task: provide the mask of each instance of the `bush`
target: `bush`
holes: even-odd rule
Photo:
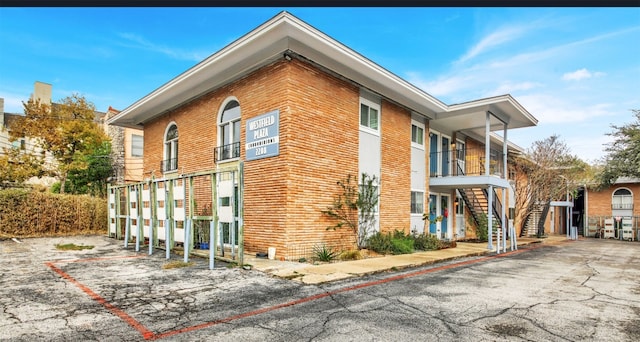
[[[86,233],[107,233],[107,204],[105,199],[87,196],[71,195],[61,195],[35,191],[9,189],[0,191],[0,236],[13,237],[26,237],[81,234]]]
[[[390,253],[393,247],[391,241],[391,236],[388,234],[384,234],[377,232],[370,236],[367,241],[367,248],[381,254],[386,254]]]
[[[425,233],[414,236],[414,248],[417,250],[429,251],[430,250],[436,250],[440,249],[440,240],[438,240],[436,236],[429,233]]]
[[[357,260],[362,259],[362,256],[359,250],[355,249],[351,250],[345,250],[340,253],[339,258],[339,259],[344,261],[349,260]]]
[[[331,248],[323,244],[323,245],[319,246],[317,245],[313,247],[314,258],[318,261],[326,262],[330,262],[332,261],[337,257],[338,253],[336,252]]]
[[[409,254],[414,252],[414,240],[409,237],[405,237],[407,238],[395,238],[391,240],[393,248],[392,251],[393,254]]]

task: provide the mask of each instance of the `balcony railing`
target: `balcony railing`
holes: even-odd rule
[[[469,149],[462,151],[454,151],[436,152],[430,153],[430,177],[457,176],[474,176],[485,175],[485,151],[482,147],[478,149]],[[503,155],[502,151],[491,150],[489,162],[489,174],[501,176],[504,170]]]
[[[178,169],[178,160],[176,159],[169,159],[161,161],[160,166],[161,171],[164,172],[174,171]]]
[[[623,209],[621,210],[628,209],[633,209],[633,203],[612,203],[612,209]]]
[[[234,143],[221,146],[215,148],[214,153],[214,158],[216,162],[240,157],[240,142],[236,142]]]

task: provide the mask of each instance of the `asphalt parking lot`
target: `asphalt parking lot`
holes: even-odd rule
[[[306,285],[253,270],[245,270],[218,262],[214,270],[208,270],[208,260],[195,258],[193,267],[162,269],[167,262],[161,249],[151,256],[121,247],[123,242],[101,236],[0,240],[0,341],[98,341],[189,340],[208,341],[241,340],[245,341],[388,340],[400,339],[474,341],[486,340],[509,341],[636,341],[640,340],[640,243],[587,239],[556,246],[539,247],[494,257],[474,257],[423,267],[379,274],[320,285]],[[81,251],[58,251],[54,245],[67,243],[95,246]]]

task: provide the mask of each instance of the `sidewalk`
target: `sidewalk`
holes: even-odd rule
[[[434,251],[416,252],[411,254],[397,255],[388,255],[374,258],[313,265],[306,263],[272,260],[264,258],[258,258],[254,255],[245,255],[244,260],[245,264],[250,264],[256,270],[279,277],[301,282],[305,284],[316,284],[382,272],[388,270],[419,266],[465,257],[486,255],[495,253],[495,245],[492,251],[487,249],[487,243],[478,243],[458,242],[456,247]],[[522,246],[536,243],[555,244],[568,240],[563,236],[549,236],[545,238],[521,238],[517,241],[518,246]]]

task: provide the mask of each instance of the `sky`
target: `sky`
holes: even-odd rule
[[[282,11],[287,11],[381,66],[449,105],[509,93],[539,121],[537,127],[509,130],[507,139],[526,150],[534,143],[556,134],[569,148],[571,154],[591,163],[606,155],[604,147],[614,139],[607,134],[614,131],[613,125],[620,126],[634,121],[631,109],[640,109],[640,7],[618,8],[430,8],[324,8],[221,8],[14,8],[0,7],[0,97],[4,98],[5,112],[23,113],[22,101],[28,101],[36,81],[52,84],[52,99],[56,101],[76,93],[82,95],[104,113],[110,106],[122,110]]]

